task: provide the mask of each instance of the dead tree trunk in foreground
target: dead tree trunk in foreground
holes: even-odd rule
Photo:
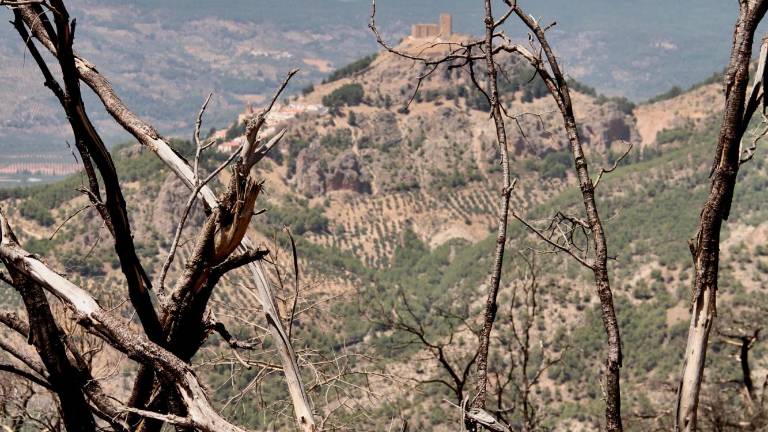
[[[703,377],[708,339],[716,314],[716,297],[719,262],[720,234],[722,223],[729,215],[739,167],[742,162],[740,144],[750,120],[757,106],[758,96],[762,91],[763,76],[758,76],[748,101],[747,89],[754,34],[768,7],[768,0],[740,0],[740,9],[734,32],[730,61],[724,82],[725,90],[725,108],[712,169],[710,193],[702,209],[696,237],[689,242],[695,265],[695,276],[692,295],[691,322],[677,398],[676,419],[676,429],[682,431],[695,431],[700,390]]]
[[[493,42],[496,29],[492,9],[491,0],[485,0],[485,36],[483,49],[485,53],[485,62],[487,70],[487,81],[486,90],[496,133],[496,137],[502,169],[502,186],[498,216],[498,223],[496,245],[493,264],[489,281],[488,294],[486,302],[478,351],[477,366],[477,378],[478,382],[474,399],[471,405],[476,408],[485,409],[488,383],[488,357],[492,331],[498,308],[497,300],[500,286],[503,262],[507,239],[507,232],[510,202],[510,198],[513,187],[510,170],[506,127],[502,111],[498,86],[498,75],[496,62],[494,58]]]
[[[544,58],[508,41],[508,45],[502,49],[522,55],[537,71],[557,104],[561,114],[571,148],[572,155],[586,214],[586,221],[576,218],[567,218],[573,223],[581,226],[590,232],[594,243],[595,255],[591,261],[578,260],[593,272],[596,290],[600,301],[602,319],[607,338],[607,355],[604,366],[603,381],[605,404],[605,427],[607,431],[622,431],[620,379],[619,373],[622,362],[620,334],[616,316],[607,265],[608,255],[604,228],[600,218],[595,199],[596,186],[604,173],[612,171],[616,166],[608,170],[602,169],[594,184],[590,176],[575,117],[568,84],[545,34],[545,29],[535,20],[521,9],[516,2],[505,0],[510,9],[528,28],[538,42]],[[530,228],[530,225],[515,213],[513,216]],[[575,256],[569,249],[556,245],[571,255]],[[537,235],[546,239],[541,232],[534,230]]]
[[[475,430],[479,425],[492,430],[504,430],[493,416],[484,410],[487,381],[487,352],[497,307],[496,299],[506,238],[507,218],[510,214],[557,250],[568,254],[593,272],[597,292],[601,306],[602,318],[607,337],[607,355],[603,380],[606,405],[605,413],[606,429],[612,431],[622,431],[619,369],[622,362],[620,334],[614,306],[607,265],[608,255],[604,229],[595,200],[595,190],[603,174],[613,171],[626,154],[611,168],[601,170],[594,184],[591,178],[574,114],[570,93],[565,77],[544,32],[552,26],[544,28],[521,8],[516,1],[504,0],[508,8],[500,18],[494,19],[491,0],[485,0],[485,38],[458,42],[433,42],[432,46],[445,46],[450,53],[435,57],[410,54],[387,45],[376,28],[374,0],[370,26],[380,45],[394,54],[424,64],[426,72],[419,77],[419,83],[443,64],[450,68],[468,68],[475,87],[488,99],[494,123],[505,177],[499,216],[499,229],[484,318],[484,325],[479,350],[477,395],[471,404],[473,409],[467,411],[467,427]],[[586,213],[586,220],[562,215],[561,220],[588,231],[594,244],[595,256],[593,260],[580,256],[572,250],[572,243],[562,244],[552,240],[509,208],[509,197],[513,184],[510,180],[506,150],[506,131],[503,118],[517,119],[507,113],[500,103],[496,80],[497,56],[502,53],[516,54],[529,63],[545,83],[561,114],[569,143]],[[531,49],[515,43],[505,35],[501,28],[511,16],[516,16],[528,29]],[[484,89],[477,81],[474,67],[476,62],[485,62],[488,82]]]
[[[96,425],[82,389],[87,384],[82,378],[82,374],[74,367],[67,356],[66,349],[62,340],[62,333],[56,323],[42,288],[19,272],[12,272],[13,281],[24,302],[29,320],[29,331],[27,337],[34,345],[48,373],[48,380],[61,405],[61,416],[67,431],[96,431]]]
[[[121,423],[120,427],[132,427],[138,419],[160,420],[143,424],[155,430],[163,422],[206,430],[239,430],[223,421],[210,407],[194,376],[185,364],[200,347],[207,335],[203,314],[212,290],[223,273],[248,265],[256,286],[250,291],[263,306],[267,324],[281,357],[297,421],[303,432],[316,430],[310,403],[302,384],[294,351],[282,326],[268,280],[258,260],[264,256],[245,236],[253,211],[253,203],[261,188],[250,170],[284,135],[279,133],[268,142],[262,142],[261,132],[266,115],[285,86],[281,87],[269,107],[257,117],[248,121],[246,144],[204,181],[199,180],[196,160],[194,169],[149,125],[129,111],[94,66],[73,53],[75,27],[62,0],[48,2],[0,0],[1,4],[13,9],[16,20],[14,24],[46,80],[46,84],[61,103],[72,127],[88,178],[88,196],[112,235],[129,290],[131,304],[137,312],[148,341],[134,334],[97,305],[85,292],[63,280],[46,268],[42,274],[30,269],[44,264],[25,260],[25,253],[11,235],[9,222],[4,218],[2,259],[12,274],[27,278],[65,300],[84,326],[118,350],[126,353],[142,366],[131,402],[117,411],[128,414],[131,426]],[[165,312],[161,321],[149,297],[150,281],[136,256],[125,204],[111,157],[87,115],[80,94],[80,81],[85,82],[98,95],[108,112],[142,144],[158,155],[193,191],[192,200],[201,194],[207,215],[205,229],[196,238],[196,258],[188,261],[184,272],[170,295],[161,298]],[[235,168],[227,191],[217,196],[206,183],[236,159]],[[87,386],[82,389],[92,404],[94,413],[103,418],[118,418],[108,403],[92,396],[101,390]],[[63,85],[58,83],[36,46],[35,40],[49,51],[59,63]],[[62,406],[77,402],[77,398],[62,398]],[[11,284],[24,295],[21,281]],[[80,391],[77,385],[71,385],[70,391]],[[178,331],[179,325],[186,326],[186,332]],[[148,412],[147,408],[158,408],[158,412]],[[107,199],[102,201],[101,186]],[[35,327],[29,334],[40,332]],[[79,370],[86,376],[89,371]]]

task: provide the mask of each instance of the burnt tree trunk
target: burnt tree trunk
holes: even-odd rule
[[[620,377],[620,369],[622,365],[622,357],[620,333],[609,279],[607,244],[604,227],[600,217],[595,198],[595,184],[590,177],[587,160],[585,156],[574,113],[569,87],[555,55],[540,24],[527,14],[514,2],[504,0],[510,5],[517,16],[533,33],[540,44],[549,68],[545,67],[541,59],[535,58],[529,60],[547,86],[550,94],[556,102],[563,120],[570,147],[586,214],[586,225],[590,230],[595,248],[595,258],[586,266],[593,272],[597,294],[600,302],[602,320],[607,338],[607,352],[602,384],[605,402],[605,430],[610,431],[622,431]]]
[[[13,272],[14,284],[22,298],[29,318],[29,342],[34,346],[48,373],[48,380],[52,390],[59,402],[61,416],[66,430],[70,432],[96,431],[96,425],[89,405],[82,390],[86,384],[81,378],[81,374],[72,364],[67,356],[66,349],[62,341],[63,335],[56,323],[43,290],[36,284],[17,272]]]
[[[506,130],[499,97],[497,72],[493,49],[493,44],[495,25],[492,10],[491,0],[485,0],[485,43],[484,47],[487,72],[487,92],[495,129],[502,170],[503,180],[498,213],[498,220],[497,237],[493,264],[489,281],[488,294],[486,302],[477,360],[477,375],[478,382],[476,395],[472,405],[477,408],[485,408],[486,401],[488,374],[488,357],[491,334],[496,317],[498,307],[497,302],[507,237],[510,197],[512,191]]]
[[[677,398],[676,419],[676,430],[695,432],[698,406],[709,335],[716,315],[716,298],[719,263],[720,234],[723,221],[729,216],[735,185],[740,163],[740,143],[749,120],[745,115],[745,104],[754,34],[759,23],[765,14],[768,4],[765,0],[740,1],[740,10],[734,33],[730,60],[725,79],[725,109],[712,169],[710,193],[702,209],[696,237],[689,242],[695,265],[695,276],[692,297],[692,311],[689,333]]]

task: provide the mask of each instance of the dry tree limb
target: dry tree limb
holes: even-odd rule
[[[230,256],[226,261],[212,268],[212,277],[220,277],[229,272],[244,266],[250,265],[251,263],[265,259],[270,254],[269,250],[259,248],[259,249],[243,251],[235,255]]]
[[[556,242],[549,243],[557,249],[568,253],[593,272],[607,338],[607,356],[605,364],[606,398],[605,420],[607,431],[622,431],[619,371],[622,361],[621,344],[607,266],[608,254],[604,229],[595,201],[595,187],[589,175],[588,166],[575,118],[568,84],[546,36],[546,31],[555,24],[543,27],[520,7],[517,1],[503,0],[508,8],[499,19],[494,19],[491,0],[485,0],[485,38],[478,40],[447,44],[449,51],[446,55],[429,57],[416,55],[391,47],[384,42],[375,24],[375,0],[373,0],[370,27],[381,45],[390,52],[422,64],[429,70],[418,79],[423,79],[436,69],[436,65],[443,64],[450,68],[467,67],[473,83],[489,101],[502,159],[504,181],[499,216],[499,228],[496,251],[484,320],[484,334],[481,342],[478,366],[478,394],[472,401],[472,407],[481,409],[484,405],[487,379],[485,355],[495,317],[497,285],[500,272],[499,258],[503,257],[506,240],[506,222],[509,212],[508,202],[511,185],[506,152],[506,129],[504,123],[505,112],[500,103],[496,80],[498,66],[494,56],[503,53],[515,54],[531,65],[547,87],[560,112],[569,142],[586,214],[586,226],[584,231],[591,235],[594,246],[594,259],[589,261]],[[529,41],[530,49],[514,42],[498,28],[512,16],[516,16],[529,31]],[[475,70],[475,62],[485,62],[488,83],[484,86],[478,82]],[[477,421],[468,418],[467,427],[476,429]],[[532,230],[543,239],[549,240],[547,236],[537,230]]]
[[[53,391],[53,387],[51,385],[47,380],[29,372],[12,365],[8,364],[0,364],[0,372],[10,373],[25,379],[37,385],[46,389],[46,390]]]
[[[291,311],[289,318],[289,324],[288,337],[290,341],[292,336],[293,324],[296,314],[296,310],[299,298],[300,285],[299,284],[299,270],[298,255],[295,240],[288,226],[283,227],[288,235],[291,243],[294,278],[295,292],[292,304]]]
[[[739,162],[739,166],[740,166],[752,160],[757,150],[757,145],[760,140],[768,136],[768,117],[764,112],[760,112],[763,119],[762,122],[764,129],[753,138],[751,143],[749,147],[741,152],[742,156],[740,158]]]
[[[491,335],[498,308],[497,301],[501,280],[503,262],[507,239],[507,233],[511,194],[515,185],[511,178],[506,126],[499,91],[497,66],[494,53],[494,39],[496,35],[497,23],[493,17],[492,4],[491,0],[485,0],[485,37],[482,49],[485,53],[485,62],[487,78],[485,93],[489,103],[496,133],[496,138],[501,160],[503,182],[498,217],[497,239],[486,302],[477,360],[477,385],[476,394],[471,403],[472,408],[467,412],[467,427],[471,430],[476,429],[477,423],[481,424],[487,428],[491,428],[491,424],[482,420],[486,414],[486,396],[488,384],[488,356],[491,339]],[[493,427],[499,422],[494,419]],[[473,416],[476,411],[479,416]],[[474,74],[471,74],[475,83]],[[504,22],[500,20],[498,25]]]
[[[599,183],[603,177],[604,174],[610,173],[616,170],[621,161],[628,156],[633,147],[633,143],[628,143],[627,149],[614,163],[611,168],[605,169],[606,168],[601,168],[600,172],[597,177],[594,183],[594,188],[597,189]]]
[[[710,332],[716,316],[716,308],[720,254],[720,235],[723,223],[729,217],[739,169],[741,162],[741,142],[750,120],[757,107],[760,93],[765,97],[764,76],[757,77],[752,90],[748,96],[749,70],[755,33],[768,8],[768,0],[740,0],[739,12],[735,27],[729,65],[724,78],[725,96],[725,106],[710,176],[711,182],[709,194],[702,208],[696,236],[688,242],[694,260],[695,274],[691,295],[691,318],[688,337],[679,384],[675,414],[675,427],[682,432],[696,431],[697,427],[697,414]],[[764,63],[766,58],[761,52],[761,57]]]
[[[130,111],[115,92],[107,79],[97,70],[95,66],[82,57],[74,55],[75,66],[80,79],[90,87],[99,98],[107,111],[119,124],[143,145],[155,153],[190,189],[194,189],[194,171],[188,162],[181,157],[153,127]],[[295,353],[282,326],[268,280],[263,268],[257,261],[248,265],[255,288],[255,292],[249,290],[263,307],[269,329],[278,345],[297,421],[304,432],[310,432],[315,429],[312,408],[300,375]],[[54,42],[56,35],[47,20],[41,19],[39,11],[35,9],[36,5],[18,7],[24,21],[31,31],[32,35],[55,56],[59,54]],[[215,209],[218,205],[216,196],[210,187],[204,185],[199,192],[200,196],[208,211]],[[244,251],[255,249],[251,241],[245,236],[242,247]],[[273,105],[279,94],[296,71],[291,72],[272,101],[269,108]],[[253,157],[262,158],[266,151]],[[261,125],[265,116],[261,116]]]
[[[475,424],[481,425],[487,430],[495,432],[510,432],[509,427],[497,420],[497,418],[487,411],[481,408],[473,407],[465,412],[465,417]]]
[[[548,88],[561,113],[569,142],[584,204],[587,222],[590,228],[595,249],[592,270],[594,276],[596,290],[600,301],[602,317],[607,339],[607,357],[605,362],[604,379],[606,383],[606,393],[605,426],[608,431],[622,431],[620,385],[619,370],[622,363],[620,333],[614,305],[607,265],[608,255],[604,228],[600,218],[595,199],[595,187],[590,178],[587,163],[573,110],[568,84],[545,34],[547,28],[543,28],[534,18],[524,12],[516,1],[504,0],[507,5],[531,32],[531,44],[536,41],[544,57],[529,57],[530,52],[526,53],[515,46],[506,48],[521,54],[536,70]]]
[[[369,26],[375,35],[379,44],[393,54],[421,63],[426,67],[427,71],[418,77],[418,87],[424,79],[436,71],[439,66],[444,64],[450,67],[459,67],[468,66],[473,83],[488,100],[496,134],[496,143],[499,150],[502,169],[502,186],[499,201],[497,241],[495,246],[493,262],[489,278],[488,291],[483,318],[483,324],[477,352],[477,385],[476,394],[471,403],[474,409],[481,411],[485,409],[488,377],[488,355],[494,321],[496,320],[497,300],[501,279],[503,261],[507,240],[507,229],[510,210],[510,199],[514,184],[511,178],[506,126],[498,86],[498,74],[495,56],[498,52],[494,46],[494,41],[499,35],[497,28],[505,19],[494,21],[490,0],[485,0],[485,35],[483,39],[473,40],[458,44],[448,43],[449,54],[433,57],[414,55],[392,47],[385,42],[377,29],[375,20],[376,4],[373,0]],[[477,81],[474,71],[474,64],[477,60],[485,63],[487,75],[487,81],[484,87]],[[467,417],[467,427],[475,430],[478,423],[477,419]],[[481,54],[474,54],[472,50],[477,50]]]
[[[767,100],[764,90],[764,84],[768,79],[768,69],[765,68],[768,61],[768,35],[762,41],[754,80],[746,100],[746,105],[742,123],[745,132],[753,116],[762,102],[761,117],[762,115],[764,125],[768,124],[768,118],[766,115]],[[741,165],[749,161],[753,158],[757,148],[757,142],[768,134],[768,127],[753,139],[749,148],[741,152],[742,156],[739,163]]]
[[[113,347],[139,363],[150,365],[170,384],[174,385],[182,399],[187,411],[187,418],[191,425],[205,432],[242,432],[242,429],[224,420],[211,406],[203,389],[190,366],[186,364],[160,346],[141,336],[135,334],[126,323],[108,313],[85,291],[56,273],[26,251],[16,242],[5,214],[0,211],[0,257],[7,267],[18,272],[60,299],[77,318],[79,324],[91,333],[103,339]]]
[[[10,286],[13,286],[13,282],[8,275],[1,271],[0,272],[0,281]]]
[[[741,367],[742,377],[741,384],[743,388],[745,397],[747,400],[751,410],[755,409],[759,402],[759,398],[757,397],[754,383],[752,379],[751,368],[749,358],[749,353],[759,339],[761,328],[756,328],[751,333],[745,332],[738,332],[740,333],[718,331],[719,335],[724,338],[725,343],[739,347],[739,352],[737,358]]]
[[[0,6],[16,7],[28,5],[40,5],[46,2],[43,0],[0,0]]]
[[[215,139],[205,144],[202,143],[200,137],[200,129],[202,125],[202,118],[210,102],[214,92],[210,92],[204,101],[198,113],[194,126],[193,141],[196,147],[194,163],[193,168],[194,178],[199,181],[199,167],[200,159],[204,150],[205,150],[215,143]]]
[[[159,280],[159,291],[164,293],[166,276],[174,259],[176,252],[185,223],[193,205],[197,201],[197,197],[201,189],[232,161],[236,155],[234,154],[229,157],[226,162],[217,169],[203,181],[200,180],[199,173],[199,164],[203,151],[212,145],[214,141],[204,144],[200,141],[200,130],[202,123],[202,118],[213,94],[211,91],[207,96],[202,105],[196,118],[194,129],[193,138],[196,148],[194,163],[193,168],[194,188],[182,213],[182,216],[177,226],[170,250],[162,268]]]
[[[196,185],[191,194],[185,206],[180,220],[176,229],[169,253],[163,265],[159,281],[159,291],[163,292],[165,288],[165,280],[176,253],[184,226],[191,210],[198,197],[200,191],[233,161],[239,154],[235,151],[229,158],[204,179],[200,181],[197,176],[198,169],[196,162],[195,169],[195,181]],[[200,158],[197,155],[196,161]],[[199,145],[198,149],[202,149]]]
[[[497,392],[499,403],[499,410],[503,410],[502,397],[505,386],[511,384],[517,394],[522,406],[523,432],[532,432],[539,429],[541,418],[531,398],[534,387],[538,385],[544,372],[561,361],[568,348],[564,347],[557,356],[549,357],[545,351],[541,340],[542,357],[535,370],[530,370],[534,364],[531,343],[531,331],[541,311],[538,302],[539,289],[538,276],[534,250],[529,258],[524,252],[519,252],[519,256],[526,265],[519,278],[519,283],[514,285],[510,307],[509,322],[513,339],[517,346],[517,350],[510,350],[510,363],[517,366],[510,368],[508,380]],[[515,318],[515,312],[519,290],[518,285],[522,285],[523,297],[521,302],[524,312],[519,320]],[[517,380],[512,375],[516,370],[518,374]],[[514,411],[517,406],[513,406],[506,411]],[[514,358],[515,353],[520,357]],[[507,343],[502,342],[506,347]]]
[[[47,380],[49,379],[49,375],[45,367],[40,360],[32,356],[27,352],[22,351],[5,340],[0,340],[0,350],[10,355],[43,379]]]
[[[110,424],[113,430],[117,432],[128,432],[130,428],[119,418],[121,412],[115,399],[107,396],[104,392],[99,381],[91,375],[90,364],[86,362],[83,356],[71,342],[70,338],[65,335],[61,338],[75,361],[73,365],[76,369],[76,373],[82,376],[82,389],[94,415]],[[32,377],[20,375],[43,387],[52,392],[56,392],[55,383],[45,371],[43,364],[1,343],[0,348],[17,357],[26,365],[38,375],[30,374]],[[28,341],[33,336],[30,332],[30,325],[25,322],[14,312],[0,312],[0,323],[13,330]],[[79,417],[83,417],[83,413],[77,413]]]
[[[232,336],[224,324],[214,319],[208,321],[207,328],[211,331],[218,333],[221,337],[230,347],[238,349],[249,350],[253,349],[257,346],[262,344],[261,339],[254,342],[243,342]]]
[[[408,334],[416,338],[418,344],[424,347],[441,368],[450,377],[450,381],[440,378],[420,380],[415,380],[420,384],[440,384],[451,390],[456,398],[456,402],[460,404],[468,397],[466,389],[469,385],[470,374],[479,356],[479,350],[475,350],[473,355],[464,360],[463,364],[458,364],[450,358],[447,349],[453,344],[454,338],[461,332],[452,325],[446,342],[434,341],[430,338],[422,320],[417,316],[404,293],[400,292],[399,297],[408,317],[403,317],[394,308],[389,314],[385,313],[380,314],[387,317],[385,324],[392,328]],[[473,329],[465,320],[461,320],[463,324],[473,335],[479,339],[481,331]],[[446,318],[457,318],[446,311],[439,310],[435,313]],[[378,306],[383,309],[383,304]]]
[[[0,347],[15,356],[33,370],[45,378],[49,382],[58,402],[62,420],[67,430],[87,432],[96,431],[96,423],[83,390],[85,384],[84,377],[68,358],[62,338],[63,334],[56,322],[43,290],[37,283],[12,266],[8,266],[8,260],[0,255],[0,260],[6,265],[11,277],[11,284],[21,297],[30,323],[25,327],[17,317],[7,314],[2,317],[2,321],[17,332],[27,331],[27,342],[34,346],[42,364],[39,364],[36,360],[24,358],[4,341],[0,341]],[[0,208],[0,248],[3,244],[16,243],[16,238],[5,225],[5,216]]]
[[[264,147],[271,148],[279,142],[285,132],[280,132],[263,146],[242,146],[253,149],[247,154],[235,151],[228,160],[237,159],[227,189],[219,197],[219,206],[211,211],[195,241],[195,245],[182,273],[170,295],[161,299],[164,309],[162,323],[168,349],[185,362],[189,362],[202,345],[206,337],[204,314],[214,288],[223,274],[222,270],[238,268],[229,264],[222,267],[240,245],[252,218],[254,203],[261,190],[261,183],[257,183],[251,175],[251,168],[265,152]],[[151,370],[142,368],[136,378],[132,400],[136,402],[130,405],[139,408],[155,406],[160,411],[167,410],[162,404],[169,404],[173,395],[161,390],[152,402],[148,399],[152,395]],[[261,255],[259,250],[246,253],[247,263],[252,262]],[[159,429],[161,423],[150,421],[150,431]],[[216,169],[204,182],[206,183],[220,171]],[[194,200],[194,193],[188,203],[187,212]],[[228,161],[221,165],[220,169],[228,165]]]
[[[62,222],[56,227],[49,237],[49,240],[53,240],[56,235],[68,222],[74,218],[79,214],[84,211],[94,206],[94,204],[89,204],[80,208],[70,215]]]
[[[71,21],[62,0],[51,0],[50,8],[53,14],[56,31],[38,4],[14,9],[14,26],[46,79],[45,84],[56,96],[66,113],[75,137],[75,141],[89,179],[90,195],[114,239],[114,248],[118,256],[128,286],[130,298],[145,331],[151,339],[157,341],[161,340],[160,324],[148,292],[151,288],[151,284],[136,252],[126,206],[114,164],[107,148],[86,113],[82,99],[77,75],[72,44],[74,37],[75,26]],[[25,27],[24,11],[28,9],[34,13],[36,22],[45,27],[47,32],[56,35],[55,44],[59,66],[61,70],[63,85],[59,84],[49,69]],[[94,164],[103,183],[106,199],[102,205],[100,188]]]
[[[552,238],[537,228],[530,222],[518,214],[514,211],[511,212],[513,218],[517,220],[531,232],[555,249],[565,253],[569,255],[587,269],[593,269],[594,263],[590,260],[588,260],[576,254],[571,246],[573,245],[572,242],[568,242],[564,245],[552,240]]]

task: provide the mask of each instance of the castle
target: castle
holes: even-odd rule
[[[449,14],[441,14],[439,18],[439,23],[437,24],[429,23],[431,24],[414,24],[412,27],[411,37],[418,39],[442,37],[446,38],[452,35],[452,16]]]

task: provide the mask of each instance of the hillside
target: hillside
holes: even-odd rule
[[[359,430],[384,430],[394,418],[406,417],[413,430],[453,431],[461,412],[439,400],[453,398],[443,385],[419,382],[439,379],[442,373],[428,350],[387,321],[389,316],[413,311],[434,341],[455,335],[462,342],[448,354],[455,363],[464,362],[462,345],[475,343],[470,332],[456,329],[479,314],[493,246],[498,173],[487,108],[463,74],[440,71],[425,82],[407,107],[419,69],[389,54],[380,54],[341,69],[279,108],[271,126],[289,128],[280,148],[258,167],[266,188],[257,205],[267,212],[255,218],[251,233],[262,245],[282,252],[275,268],[287,282],[291,277],[289,245],[281,230],[286,223],[296,236],[301,269],[301,301],[295,336],[318,411],[334,414],[334,422]],[[653,416],[665,412],[673,395],[687,327],[691,262],[688,246],[708,184],[709,159],[718,122],[719,84],[703,84],[684,93],[635,107],[622,99],[602,97],[587,86],[576,85],[575,104],[593,171],[612,162],[632,142],[635,148],[618,170],[600,182],[599,202],[606,224],[627,368],[622,371],[628,430],[648,430]],[[575,262],[547,252],[546,247],[513,222],[501,303],[506,308],[499,324],[499,345],[510,344],[510,317],[519,313],[520,304],[509,301],[525,267],[519,253],[538,252],[540,311],[532,330],[535,364],[547,353],[563,358],[543,374],[534,399],[553,430],[595,430],[601,418],[598,376],[603,334],[589,278]],[[23,244],[77,280],[88,275],[101,302],[119,307],[124,292],[112,249],[92,209],[78,214],[50,239],[46,237],[87,201],[74,190],[82,180],[78,175],[56,185],[0,192]],[[520,179],[513,196],[514,209],[543,226],[559,210],[576,213],[581,209],[560,120],[540,85],[522,65],[506,58],[510,79],[504,82],[505,105],[510,113],[540,113],[520,117],[522,131],[511,131],[514,175]],[[721,321],[768,306],[768,297],[757,290],[768,281],[767,165],[758,156],[744,169],[725,238]],[[139,250],[152,276],[158,275],[188,192],[152,155],[128,144],[115,150]],[[204,350],[194,359],[227,416],[253,426],[289,429],[290,419],[275,420],[272,403],[285,393],[274,374],[233,402],[224,398],[224,388],[249,389],[261,372],[219,362]],[[215,291],[212,312],[240,334],[260,333],[258,307],[236,276]],[[716,340],[707,379],[715,382],[733,379],[736,369],[731,348]],[[349,380],[335,389],[356,401],[352,408],[337,412],[322,383],[335,369],[351,371]],[[218,132],[220,151],[204,161],[206,169],[223,160],[242,127],[236,121],[230,130]],[[291,308],[292,286],[275,283],[284,317]],[[263,352],[248,353],[246,359],[269,364],[275,357],[265,336]],[[126,391],[126,373],[110,375],[109,384]],[[198,213],[184,233],[189,240],[201,219]],[[7,305],[17,300],[7,286],[1,294]],[[189,156],[192,148],[179,140],[176,150]]]
[[[311,207],[322,207],[329,221],[327,229],[311,234],[309,238],[318,244],[352,251],[369,265],[384,266],[391,258],[397,240],[406,229],[413,230],[420,239],[434,248],[453,239],[463,239],[474,243],[486,237],[493,228],[496,202],[494,189],[487,186],[497,181],[497,157],[489,116],[482,96],[460,71],[436,73],[422,83],[411,104],[405,107],[415,89],[415,79],[419,72],[409,61],[382,53],[362,69],[317,86],[290,102],[295,108],[329,105],[328,114],[302,114],[287,123],[289,132],[270,181],[286,185],[270,196],[278,204],[296,198],[307,199]],[[570,173],[563,168],[568,162],[567,143],[560,132],[559,121],[540,81],[527,82],[532,75],[525,67],[510,60],[511,80],[504,84],[510,116],[519,113],[542,113],[519,116],[526,136],[511,130],[510,143],[521,182],[512,200],[519,209],[526,209],[547,199],[546,190],[560,191],[567,183]],[[625,142],[637,142],[639,137],[626,102],[578,94],[579,118],[584,118],[583,132],[591,150],[601,157],[621,152]]]

